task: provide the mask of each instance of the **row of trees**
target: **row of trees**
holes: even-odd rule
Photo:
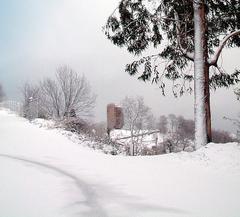
[[[118,6],[108,19],[105,28],[105,34],[114,44],[120,47],[126,47],[129,52],[138,55],[142,54],[147,48],[156,47],[156,54],[143,57],[126,66],[126,70],[130,75],[141,74],[137,77],[145,81],[149,80],[153,83],[158,83],[161,89],[163,94],[165,94],[166,80],[173,80],[173,92],[175,96],[180,95],[186,92],[192,92],[192,87],[186,84],[194,81],[195,115],[195,147],[197,148],[212,140],[210,100],[210,87],[215,89],[219,87],[228,87],[235,84],[240,81],[239,77],[240,71],[238,70],[229,74],[219,65],[219,58],[224,47],[240,47],[240,0],[235,0],[231,1],[221,0],[217,1],[213,0],[196,0],[166,1],[162,0],[158,1],[126,0],[121,0]]]
[[[171,114],[167,116],[161,115],[159,119],[155,118],[151,111],[151,109],[144,103],[144,99],[141,97],[132,98],[134,97],[126,97],[122,100],[121,104],[124,113],[125,129],[130,130],[130,136],[131,140],[130,144],[130,154],[132,155],[136,154],[141,151],[145,148],[142,143],[144,136],[142,136],[146,133],[159,131],[164,140],[161,145],[165,148],[160,151],[164,152],[171,152],[179,150],[184,150],[191,145],[194,138],[194,121],[190,120],[186,120],[184,117]]]
[[[55,79],[47,78],[40,82],[36,85],[25,84],[22,91],[23,95],[24,112],[24,116],[30,119],[38,117],[58,119],[73,117],[78,117],[85,118],[91,116],[94,108],[96,99],[96,95],[92,93],[91,88],[89,84],[84,75],[80,75],[67,66],[63,66],[58,68],[56,72]]]
[[[177,116],[173,114],[169,114],[168,116],[162,115],[158,118],[153,115],[150,108],[146,105],[142,97],[126,97],[122,100],[121,105],[123,109],[125,123],[124,128],[130,131],[130,135],[129,137],[131,140],[128,145],[130,146],[130,155],[141,154],[146,151],[146,147],[143,143],[144,136],[148,135],[148,133],[155,132],[160,132],[163,141],[157,142],[156,140],[155,154],[183,151],[190,151],[194,150],[194,140],[195,124],[193,120],[184,118],[183,116]],[[223,143],[235,141],[233,137],[229,133],[225,131],[213,130],[212,133],[213,138],[213,142],[219,143]],[[147,153],[152,153],[149,149]]]

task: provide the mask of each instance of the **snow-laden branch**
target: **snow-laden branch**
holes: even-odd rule
[[[179,17],[176,11],[175,12],[176,27],[177,35],[177,42],[180,49],[184,56],[189,59],[193,61],[194,59],[194,53],[191,53],[187,51],[188,50],[182,47],[181,38],[181,34],[180,32],[181,26]]]
[[[240,34],[240,30],[236,30],[225,37],[220,44],[213,57],[208,61],[209,65],[216,65],[218,61],[220,55],[224,47],[229,39],[234,36],[238,34]]]

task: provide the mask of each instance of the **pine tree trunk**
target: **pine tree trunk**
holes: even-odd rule
[[[210,96],[209,77],[209,70],[208,57],[209,59],[208,52],[208,24],[205,13],[204,15],[204,36],[205,34],[204,41],[204,48],[205,66],[204,70],[205,82],[204,88],[205,102],[205,112],[206,124],[207,142],[208,143],[212,141],[211,121],[211,113]],[[205,3],[204,1],[203,3]]]
[[[211,113],[210,100],[210,96],[209,79],[209,66],[207,63],[205,66],[205,84],[204,88],[205,96],[205,113],[206,123],[207,139],[207,143],[212,142],[212,138],[211,121]]]
[[[204,17],[204,33],[205,31],[204,48],[205,66],[204,70],[205,82],[204,88],[205,102],[205,112],[206,124],[207,142],[208,143],[212,141],[211,121],[211,113],[210,96],[209,77],[209,70],[208,57],[209,59],[208,52],[208,24],[206,19]]]
[[[206,121],[205,98],[205,66],[207,65],[206,54],[206,50],[205,19],[204,0],[196,0],[193,2],[194,12],[194,27],[195,31],[194,36],[195,49],[194,62],[194,92],[195,100],[194,104],[195,122],[195,148],[197,149],[207,144],[207,134]]]

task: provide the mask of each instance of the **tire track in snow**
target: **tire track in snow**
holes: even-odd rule
[[[107,214],[97,201],[97,196],[96,194],[90,186],[85,182],[81,180],[76,176],[72,174],[67,171],[57,167],[56,166],[29,159],[27,159],[23,157],[14,156],[5,154],[0,154],[0,157],[6,158],[19,161],[25,162],[30,164],[35,165],[51,170],[60,174],[70,179],[75,182],[75,184],[80,190],[84,195],[86,199],[87,200],[83,203],[88,206],[90,210],[88,213],[84,212],[84,216],[98,217],[99,216],[103,217],[107,217]]]

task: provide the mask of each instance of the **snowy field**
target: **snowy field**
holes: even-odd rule
[[[79,142],[73,142],[56,129],[46,129],[30,123],[26,120],[0,109],[0,217],[72,217],[76,216],[93,217],[228,217],[240,217],[240,147],[236,144],[211,144],[193,153],[181,153],[156,156],[135,157],[117,156],[106,155],[88,148]]]

